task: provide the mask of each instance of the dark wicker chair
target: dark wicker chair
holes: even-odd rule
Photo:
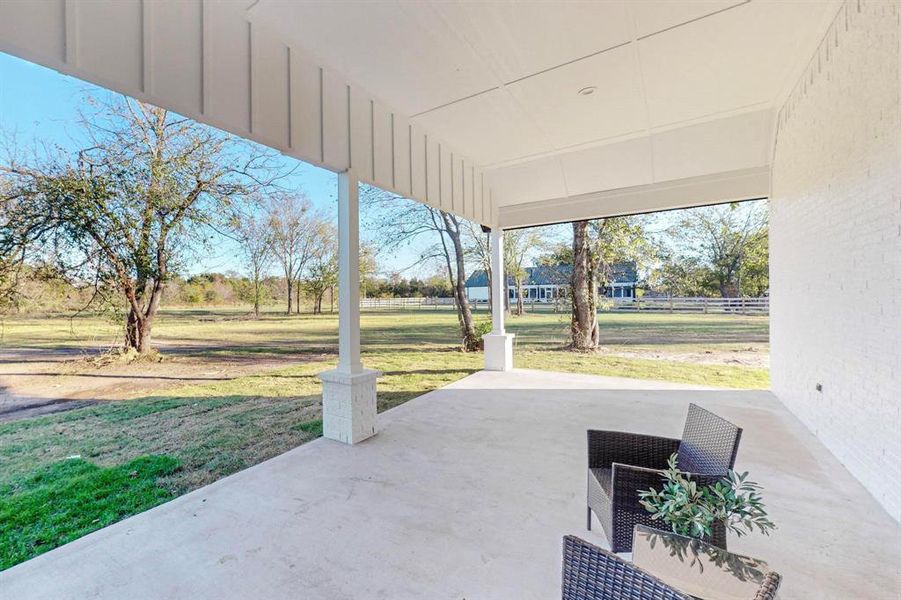
[[[671,454],[678,453],[678,467],[701,485],[711,484],[722,478],[734,465],[742,429],[720,417],[694,404],[690,404],[681,440],[654,436],[614,431],[588,430],[588,467],[587,522],[590,531],[592,511],[598,517],[614,552],[630,552],[632,547],[632,533],[635,525],[660,526],[639,503],[638,492],[653,487],[659,490],[662,482],[660,474]],[[721,527],[715,529],[709,542],[725,549],[726,539],[725,530]]]
[[[652,575],[611,553],[573,536],[565,536],[563,542],[563,561],[562,600],[692,600],[690,596],[685,595],[668,586]]]

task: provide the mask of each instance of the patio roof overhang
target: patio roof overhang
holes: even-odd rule
[[[779,110],[839,6],[838,0],[815,2],[696,1],[496,3],[160,0],[44,1],[0,1],[0,50],[179,112],[336,172],[352,171],[358,179],[489,226],[505,228],[764,197],[769,194],[769,165]]]
[[[478,3],[239,0],[0,0],[0,49],[212,125],[338,173],[339,269],[339,361],[336,370],[323,374],[323,435],[354,444],[376,433],[376,372],[362,368],[360,352],[358,183],[369,183],[491,227],[492,332],[484,337],[486,370],[511,370],[513,338],[504,327],[503,229],[764,197],[769,196],[771,155],[782,107],[840,6],[840,1],[798,2],[687,1]]]

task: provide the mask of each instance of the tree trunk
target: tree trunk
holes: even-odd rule
[[[156,285],[151,293],[150,301],[145,312],[130,308],[126,318],[125,339],[125,348],[134,350],[140,354],[146,354],[151,351],[152,327],[159,304],[162,292],[162,285]]]
[[[292,299],[293,301],[293,282],[291,279],[287,279],[287,314],[291,316],[293,304]]]
[[[295,313],[300,315],[301,309],[301,281],[298,279],[295,284],[296,293],[295,296]]]
[[[260,314],[260,302],[261,288],[259,279],[257,278],[254,282],[254,312],[255,318],[259,318]]]
[[[488,284],[488,307],[489,313],[493,313],[493,287],[491,283],[493,275],[491,269],[486,269],[486,272]]]
[[[521,317],[524,313],[523,284],[523,279],[518,277],[516,280],[517,292],[517,303],[516,314]]]
[[[463,341],[464,351],[475,351],[481,349],[482,341],[476,336],[471,309],[466,297],[465,282],[465,256],[458,223],[455,217],[442,211],[441,215],[445,225],[445,230],[452,241],[456,266],[456,278],[453,272],[449,273],[451,280]],[[449,262],[450,258],[445,246],[445,251]]]
[[[597,326],[595,304],[595,295],[593,279],[594,271],[590,254],[590,246],[587,221],[573,222],[573,267],[571,284],[572,302],[571,335],[572,339],[571,348],[578,351],[594,350],[597,346]]]

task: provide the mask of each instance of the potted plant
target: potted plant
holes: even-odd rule
[[[652,519],[663,521],[674,533],[703,540],[718,546],[725,548],[725,531],[731,531],[740,537],[753,532],[755,528],[767,536],[776,526],[769,519],[760,493],[762,489],[758,483],[748,480],[748,472],[740,474],[730,470],[727,476],[711,485],[700,485],[677,467],[677,455],[673,454],[668,461],[668,468],[662,472],[664,484],[660,491],[653,489],[639,492],[640,504],[652,514]]]

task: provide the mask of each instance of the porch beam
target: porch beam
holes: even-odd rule
[[[323,385],[323,436],[352,445],[373,436],[376,432],[376,420],[377,408],[376,381],[381,372],[363,368],[360,352],[359,211],[359,180],[353,172],[347,171],[338,174],[339,308],[339,358],[337,368],[320,374]]]
[[[507,334],[505,330],[505,300],[508,294],[504,269],[503,230],[494,227],[490,234],[491,285],[492,323],[492,331],[483,337],[485,357],[485,370],[498,371],[510,371],[513,367],[513,334]]]

